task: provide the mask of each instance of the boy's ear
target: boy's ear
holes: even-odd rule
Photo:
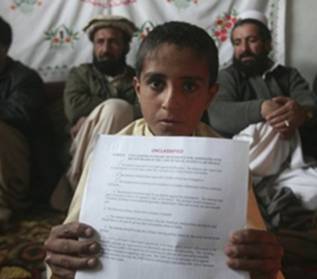
[[[133,83],[134,89],[138,97],[139,97],[140,91],[140,82],[138,78],[138,77],[135,76],[133,79]]]
[[[206,107],[207,109],[212,102],[215,97],[216,96],[219,89],[219,84],[217,83],[213,83],[215,84],[210,85],[208,92],[208,100],[207,102]]]

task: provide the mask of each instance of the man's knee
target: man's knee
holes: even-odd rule
[[[88,117],[88,121],[96,122],[102,121],[102,122],[106,121],[118,123],[124,123],[128,124],[134,120],[134,113],[133,106],[126,101],[121,99],[118,99],[112,98],[105,101],[99,105],[90,113]]]
[[[28,142],[26,138],[21,132],[2,121],[0,121],[0,132],[1,136],[0,143],[0,153],[7,152],[5,153],[14,151],[14,154],[10,154],[13,156],[16,153],[25,153],[26,156],[28,156],[28,148],[29,150]]]
[[[109,99],[102,104],[103,108],[103,110],[105,110],[108,112],[107,113],[111,114],[115,117],[124,117],[133,120],[133,106],[126,101],[125,100],[112,98],[113,99]]]
[[[11,209],[21,209],[26,207],[29,203],[27,198],[29,194],[30,168],[30,153],[28,141],[23,134],[16,129],[1,121],[0,122],[0,132],[1,136],[0,141],[0,212],[1,210],[0,219],[0,224],[10,217]]]

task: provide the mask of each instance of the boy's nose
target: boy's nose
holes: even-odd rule
[[[170,88],[165,92],[163,101],[162,106],[165,109],[175,109],[179,108],[181,104],[181,100],[180,99],[181,97],[176,88]]]

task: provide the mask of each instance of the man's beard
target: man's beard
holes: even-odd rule
[[[97,58],[95,54],[93,54],[93,63],[96,68],[102,73],[111,76],[115,76],[122,73],[123,69],[124,69],[126,64],[125,60],[125,56],[121,56],[121,57],[117,59],[111,58]]]
[[[261,75],[268,69],[271,60],[268,58],[267,53],[255,54],[249,51],[245,51],[245,52],[241,54],[239,58],[233,57],[233,65],[240,71],[241,71],[248,76],[254,76]],[[241,59],[245,57],[253,57],[253,59],[242,61]]]

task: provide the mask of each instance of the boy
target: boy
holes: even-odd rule
[[[209,127],[199,123],[199,120],[218,90],[216,82],[218,69],[218,54],[214,43],[207,33],[200,28],[187,23],[177,22],[169,22],[155,28],[144,40],[137,55],[136,76],[134,84],[141,106],[144,118],[133,123],[119,133],[124,135],[163,136],[169,135],[196,136],[212,137],[217,136]],[[64,278],[74,278],[75,270],[94,268],[97,264],[97,256],[100,246],[95,242],[88,239],[94,232],[90,226],[78,223],[78,218],[82,195],[86,180],[88,167],[86,167],[72,202],[68,216],[64,224],[53,228],[46,243],[47,254],[46,261],[51,268],[54,275]],[[280,265],[282,250],[276,239],[268,232],[251,229],[247,229],[233,233],[225,250],[228,257],[228,266],[234,269],[250,271],[252,278],[276,278]],[[252,195],[250,195],[249,201],[248,226],[263,227],[263,223]],[[78,241],[79,237],[87,238],[87,240]]]

